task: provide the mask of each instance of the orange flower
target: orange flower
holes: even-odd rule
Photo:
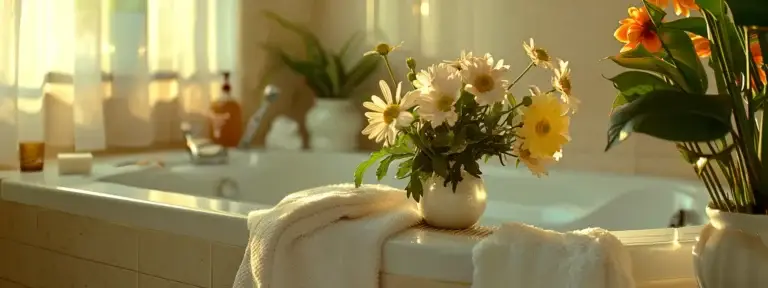
[[[693,34],[689,34],[693,43],[696,52],[699,58],[700,57],[708,57],[711,55],[710,44],[709,40],[707,38],[697,35]]]
[[[620,27],[615,31],[614,36],[617,40],[625,44],[621,51],[622,52],[632,50],[641,44],[650,52],[654,53],[659,51],[662,47],[661,42],[654,28],[655,28],[647,11],[643,8],[630,7],[628,10],[629,17],[620,21]]]
[[[698,10],[699,8],[695,1],[696,0],[672,0],[676,16],[677,15],[682,15],[686,17],[690,17],[690,9]],[[649,0],[647,1],[663,9],[667,6],[669,0]]]
[[[761,80],[763,84],[768,83],[766,80],[766,74],[763,63],[763,58],[759,43],[756,39],[751,39],[750,43],[750,47],[749,47],[753,57],[753,61],[755,62],[758,68],[758,72]]]

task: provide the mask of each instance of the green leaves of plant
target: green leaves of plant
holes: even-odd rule
[[[675,59],[674,63],[683,76],[689,88],[685,91],[696,94],[701,94],[705,93],[708,87],[706,72],[703,65],[696,52],[692,42],[689,36],[685,31],[672,29],[663,28],[659,32],[661,39],[668,48],[671,57]]]
[[[730,97],[719,95],[697,95],[671,90],[654,90],[640,97],[634,101],[615,110],[611,117],[611,122],[608,132],[606,151],[627,138],[633,132],[641,133],[665,140],[679,142],[701,142],[719,139],[731,130],[731,112]]]
[[[717,18],[719,19],[724,16],[724,4],[723,0],[696,0],[696,4],[702,9],[707,11],[711,13]]]
[[[690,17],[688,18],[683,18],[668,22],[663,23],[663,27],[667,29],[673,29],[685,31],[690,32],[703,37],[707,37],[708,35],[706,22],[704,18],[698,17]]]
[[[667,83],[662,79],[654,75],[640,71],[627,71],[609,79],[613,83],[615,88],[619,91],[619,95],[615,98],[612,109],[613,109],[634,101],[640,97],[649,93],[655,90],[673,90],[676,88]]]
[[[659,73],[671,79],[676,84],[686,91],[690,91],[688,83],[682,73],[673,65],[650,53],[643,46],[638,46],[637,48],[620,54],[620,55],[608,57],[612,61],[621,66],[626,68],[635,69]]]
[[[337,55],[328,55],[317,37],[307,28],[289,21],[272,12],[268,11],[264,13],[267,18],[274,21],[284,28],[300,36],[305,45],[306,60],[297,60],[286,53],[281,49],[272,45],[265,45],[266,49],[279,57],[291,70],[305,78],[307,84],[315,93],[317,98],[348,98],[360,84],[374,72],[379,65],[378,56],[366,56],[359,59],[348,72],[345,68],[343,59],[353,45],[360,39],[360,33],[356,33],[345,43]]]

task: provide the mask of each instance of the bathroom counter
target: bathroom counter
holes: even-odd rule
[[[183,163],[188,158],[182,153],[162,153],[100,157],[96,158],[91,175],[59,176],[56,160],[46,161],[44,172],[34,173],[0,172],[0,200],[41,207],[130,226],[169,232],[241,247],[247,243],[246,215],[251,211],[270,207],[265,205],[224,200],[134,187],[97,181],[103,177],[149,168],[140,166],[115,167],[116,163],[148,159],[162,159],[168,163]],[[414,228],[402,232],[393,237],[384,246],[384,260],[382,271],[387,274],[457,283],[470,283],[472,278],[471,248],[482,236],[475,233],[452,233]],[[701,227],[688,227],[677,229],[666,229],[619,231],[614,233],[627,247],[632,257],[635,276],[641,287],[696,287],[692,281],[691,248]]]

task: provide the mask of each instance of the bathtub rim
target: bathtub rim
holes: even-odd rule
[[[186,195],[202,202],[214,200],[231,205],[237,203],[239,208],[227,211],[208,210],[194,207],[185,207],[146,198],[148,190],[125,185],[94,181],[94,179],[113,173],[122,173],[130,169],[143,169],[138,167],[111,170],[97,167],[103,169],[95,175],[85,176],[59,176],[54,174],[57,169],[47,169],[43,173],[22,174],[15,172],[0,172],[0,200],[13,202],[71,213],[131,227],[157,230],[194,237],[209,241],[245,247],[247,243],[246,211],[270,207],[269,206]],[[383,247],[381,271],[385,273],[445,281],[471,283],[473,269],[471,251],[477,239],[423,230],[409,229],[391,237]],[[611,231],[627,246],[633,260],[633,269],[638,283],[672,279],[688,279],[692,277],[691,249],[702,226],[693,226],[675,229],[666,229]],[[179,195],[179,193],[160,191],[151,191],[159,194]],[[55,163],[46,163],[47,167],[55,167]],[[663,263],[666,265],[651,265],[647,263]],[[114,161],[125,158],[119,157]]]

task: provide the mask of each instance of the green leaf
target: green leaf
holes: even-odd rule
[[[662,23],[662,19],[666,16],[666,12],[661,8],[653,4],[648,2],[647,0],[643,0],[643,2],[649,14],[653,24],[657,26],[658,27]]]
[[[700,17],[691,17],[687,18],[683,18],[668,22],[663,23],[663,28],[668,29],[673,29],[680,30],[688,32],[704,37],[708,37],[708,31],[705,18]]]
[[[655,90],[636,100],[616,110],[611,116],[606,151],[624,140],[633,132],[641,133],[665,140],[677,142],[701,142],[719,139],[729,132],[731,128],[731,108],[729,95],[697,95],[671,90]]]
[[[434,156],[432,159],[432,164],[433,172],[444,179],[448,177],[448,163],[445,158],[441,157],[439,154],[438,156]]]
[[[409,172],[411,172],[412,166],[414,159],[415,158],[409,158],[399,164],[398,169],[396,176],[397,179],[403,179],[409,176]]]
[[[284,28],[295,33],[300,36],[305,43],[307,57],[312,61],[317,63],[321,66],[326,66],[328,62],[325,51],[317,37],[307,28],[292,22],[271,11],[265,11],[264,14],[267,18],[274,21]]]
[[[422,172],[427,174],[431,174],[433,171],[431,159],[425,154],[422,152],[418,154],[417,154],[414,160],[412,167],[412,174],[416,172]]]
[[[620,54],[620,55],[608,57],[611,60],[622,67],[659,73],[671,79],[676,84],[686,91],[690,91],[688,84],[683,75],[679,72],[675,66],[653,55],[642,46],[638,46],[637,48]]]
[[[355,186],[358,187],[362,184],[362,179],[366,170],[375,163],[385,156],[389,155],[389,151],[386,148],[379,151],[374,152],[370,155],[369,159],[359,164],[354,173]]]
[[[655,75],[640,71],[627,71],[608,79],[613,82],[615,88],[628,99],[627,103],[631,102],[635,99],[654,90],[666,89],[671,90],[676,89],[659,77],[655,76]]]
[[[724,16],[723,11],[724,13],[724,5],[723,0],[696,0],[696,4],[702,9],[708,11],[714,15],[714,16],[720,20]]]
[[[340,93],[340,84],[341,78],[338,72],[337,62],[336,62],[334,57],[333,61],[329,61],[327,66],[326,66],[324,75],[327,75],[328,83],[329,81],[329,86],[331,91],[331,95],[338,97],[340,96],[339,91]]]
[[[344,77],[345,81],[341,83],[341,88],[340,95],[348,95],[357,87],[364,81],[373,73],[375,72],[379,65],[379,57],[376,55],[369,55],[361,58],[350,70]]]
[[[768,27],[768,6],[765,1],[747,0],[726,0],[727,3],[733,15],[733,19],[738,26]]]
[[[412,172],[409,182],[405,189],[407,194],[406,195],[407,197],[411,197],[417,202],[419,202],[421,197],[423,194],[423,188],[421,180],[420,173],[418,172]]]
[[[685,90],[695,94],[702,94],[706,92],[708,87],[708,77],[701,61],[696,52],[690,36],[684,31],[671,29],[660,29],[659,32],[661,39],[668,48],[678,67],[683,73],[684,78],[691,90]]]
[[[409,157],[412,155],[408,154],[391,154],[382,160],[379,165],[376,172],[377,180],[380,181],[387,175],[389,167],[393,161]]]
[[[355,45],[361,39],[362,35],[362,33],[358,32],[356,32],[345,42],[340,50],[339,54],[338,54],[341,59],[345,58],[351,46]]]

